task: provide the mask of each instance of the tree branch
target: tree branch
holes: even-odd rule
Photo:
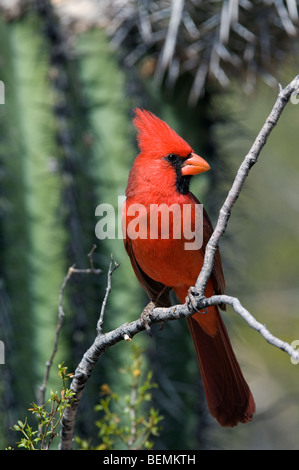
[[[259,332],[264,339],[269,343],[274,346],[286,352],[290,357],[294,359],[299,360],[299,352],[287,343],[281,340],[270,333],[266,326],[257,321],[250,312],[243,307],[239,299],[237,298],[225,295],[216,295],[205,300],[205,306],[218,305],[224,303],[232,306],[235,312],[241,316],[249,325],[250,327]]]
[[[104,314],[108,298],[111,292],[111,278],[113,273],[119,266],[119,264],[114,261],[111,253],[108,272],[107,281],[107,286],[105,295],[104,299],[102,303],[100,315],[97,325],[97,330],[98,334],[102,334],[102,327],[104,316]]]
[[[257,161],[261,151],[266,143],[269,136],[279,119],[284,109],[292,94],[298,90],[299,86],[299,76],[298,74],[286,88],[280,90],[276,101],[271,112],[267,118],[261,130],[255,140],[250,150],[239,167],[238,171],[231,188],[221,209],[219,215],[218,220],[213,233],[205,249],[205,256],[203,266],[197,280],[195,287],[199,294],[203,295],[205,291],[206,285],[212,271],[215,253],[218,247],[219,241],[224,234],[230,217],[231,211],[240,193],[251,168]]]
[[[73,266],[69,267],[67,274],[64,279],[61,287],[59,292],[58,311],[58,317],[53,348],[49,359],[46,363],[46,368],[42,384],[39,389],[39,397],[38,401],[40,405],[45,404],[45,393],[50,374],[51,367],[58,348],[58,343],[60,334],[63,324],[65,313],[63,307],[63,297],[64,291],[67,285],[73,274],[93,274],[98,275],[102,273],[102,269],[95,269],[93,262],[93,254],[96,248],[96,245],[94,245],[88,255],[90,263],[90,268],[84,269],[78,269]]]
[[[195,313],[195,309],[202,310],[209,306],[216,305],[223,303],[231,305],[235,311],[254,329],[260,333],[269,343],[283,350],[294,359],[299,360],[299,353],[288,344],[275,337],[243,307],[239,299],[225,295],[215,295],[209,298],[205,298],[204,294],[207,282],[212,272],[215,253],[221,238],[225,232],[232,209],[240,193],[251,168],[256,162],[262,149],[266,143],[271,132],[277,123],[291,95],[299,90],[299,74],[286,88],[281,89],[273,108],[249,152],[245,157],[239,169],[226,199],[220,211],[215,229],[206,247],[204,263],[193,291],[197,294],[194,307],[191,302],[166,308],[155,308],[149,316],[148,325],[189,317]],[[99,334],[84,355],[76,370],[70,387],[75,393],[76,400],[66,410],[62,421],[61,442],[61,450],[68,450],[72,448],[75,420],[77,410],[83,391],[95,365],[100,357],[107,349],[123,340],[130,340],[139,332],[145,330],[145,324],[139,319],[130,323],[126,323],[116,329],[105,334]],[[107,293],[112,288],[107,285]],[[111,278],[108,277],[108,285]]]

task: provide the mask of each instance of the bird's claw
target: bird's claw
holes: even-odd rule
[[[145,328],[145,329],[150,336],[151,334],[151,330],[149,325],[150,315],[153,310],[156,306],[154,302],[152,301],[147,304],[140,316],[140,319],[141,323]]]
[[[187,305],[189,309],[192,309],[199,313],[208,313],[208,308],[203,309],[199,310],[197,306],[198,301],[198,297],[200,294],[196,291],[194,287],[190,287],[188,290],[188,294],[186,299]]]

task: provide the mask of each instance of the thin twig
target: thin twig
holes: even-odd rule
[[[38,401],[40,405],[45,404],[45,393],[50,373],[54,358],[56,354],[58,347],[59,336],[61,331],[65,315],[63,307],[63,297],[65,289],[69,281],[73,274],[93,274],[98,275],[102,273],[102,269],[95,269],[93,262],[93,254],[96,248],[95,244],[88,255],[90,262],[90,268],[84,269],[77,269],[74,265],[69,268],[67,273],[64,279],[59,292],[58,307],[58,317],[53,348],[49,359],[46,363],[46,368],[42,384],[39,389],[39,399]]]
[[[119,264],[113,260],[113,256],[111,253],[110,258],[110,260],[107,278],[107,284],[106,291],[104,299],[102,303],[100,315],[99,319],[97,323],[97,331],[98,335],[103,333],[102,332],[102,327],[106,306],[111,290],[111,278],[114,271],[118,268],[120,264]]]
[[[73,267],[69,267],[67,274],[64,279],[61,287],[59,293],[58,313],[58,317],[53,348],[52,352],[49,359],[46,363],[46,368],[42,384],[39,390],[39,404],[41,405],[45,403],[45,393],[47,385],[49,379],[50,371],[58,346],[58,342],[60,333],[65,315],[63,308],[63,294],[68,282],[71,277],[73,273]]]
[[[239,168],[232,186],[220,211],[216,226],[212,235],[206,247],[205,252],[204,264],[199,275],[195,286],[197,291],[201,294],[205,293],[206,284],[211,274],[213,267],[214,257],[221,238],[224,234],[234,205],[241,192],[242,188],[252,166],[257,162],[260,152],[266,143],[268,138],[278,121],[292,93],[298,89],[299,85],[299,74],[287,87],[279,92],[277,99],[270,114],[266,120],[254,143]]]
[[[137,384],[135,380],[133,384],[132,383],[132,388],[130,396],[129,411],[131,424],[130,435],[128,439],[128,449],[131,450],[136,438],[137,428],[136,417],[135,404],[137,392]]]
[[[294,349],[291,345],[274,336],[262,323],[258,322],[248,310],[243,307],[239,299],[237,298],[225,295],[221,295],[217,296],[215,295],[205,301],[206,306],[213,305],[218,305],[224,303],[233,307],[234,311],[244,319],[249,325],[252,328],[261,334],[262,337],[270,344],[284,351],[292,358],[296,360],[299,360],[299,355],[298,351]]]

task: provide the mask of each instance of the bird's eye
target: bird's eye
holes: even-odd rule
[[[177,157],[175,154],[169,154],[166,158],[170,163],[174,163],[176,161]]]

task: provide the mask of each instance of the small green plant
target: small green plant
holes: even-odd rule
[[[152,380],[152,372],[142,372],[142,365],[145,361],[138,347],[133,346],[132,360],[127,368],[120,370],[120,373],[127,375],[128,383],[128,387],[126,393],[121,396],[110,389],[109,385],[103,384],[100,391],[101,397],[99,404],[95,406],[95,410],[100,413],[100,418],[96,420],[95,424],[99,430],[98,435],[100,442],[95,447],[91,447],[87,441],[76,437],[76,442],[80,445],[81,449],[89,449],[106,450],[123,449],[130,450],[151,449],[153,446],[152,436],[159,436],[160,428],[159,423],[163,418],[156,409],[151,406],[152,396],[151,390],[158,386]]]
[[[58,435],[57,428],[62,418],[65,409],[70,406],[74,392],[67,388],[67,381],[71,375],[66,373],[68,368],[59,363],[58,370],[58,374],[62,381],[62,388],[60,392],[51,392],[49,400],[47,401],[45,405],[38,405],[32,402],[32,407],[28,410],[36,417],[37,425],[37,429],[35,429],[28,424],[28,420],[27,417],[23,423],[20,419],[11,429],[22,433],[22,439],[17,443],[19,448],[24,448],[28,450],[48,450],[54,439]]]
[[[153,447],[152,437],[159,435],[160,429],[159,423],[163,418],[155,408],[150,405],[152,398],[152,389],[158,386],[152,380],[152,372],[143,372],[144,357],[137,346],[133,346],[130,365],[119,372],[126,375],[128,385],[126,391],[121,396],[110,389],[109,385],[103,384],[100,390],[101,398],[99,404],[95,406],[95,411],[100,413],[100,417],[95,423],[98,430],[99,443],[92,447],[87,440],[76,438],[77,443],[81,449],[111,450],[116,449],[149,449]],[[57,429],[66,408],[70,406],[73,399],[74,392],[67,388],[67,381],[73,374],[67,374],[67,368],[59,363],[58,374],[62,381],[62,388],[60,392],[51,392],[50,397],[45,405],[32,404],[29,410],[36,419],[36,427],[30,426],[26,417],[24,421],[19,420],[12,429],[22,434],[21,440],[17,443],[18,447],[30,450],[48,450],[58,434]]]

